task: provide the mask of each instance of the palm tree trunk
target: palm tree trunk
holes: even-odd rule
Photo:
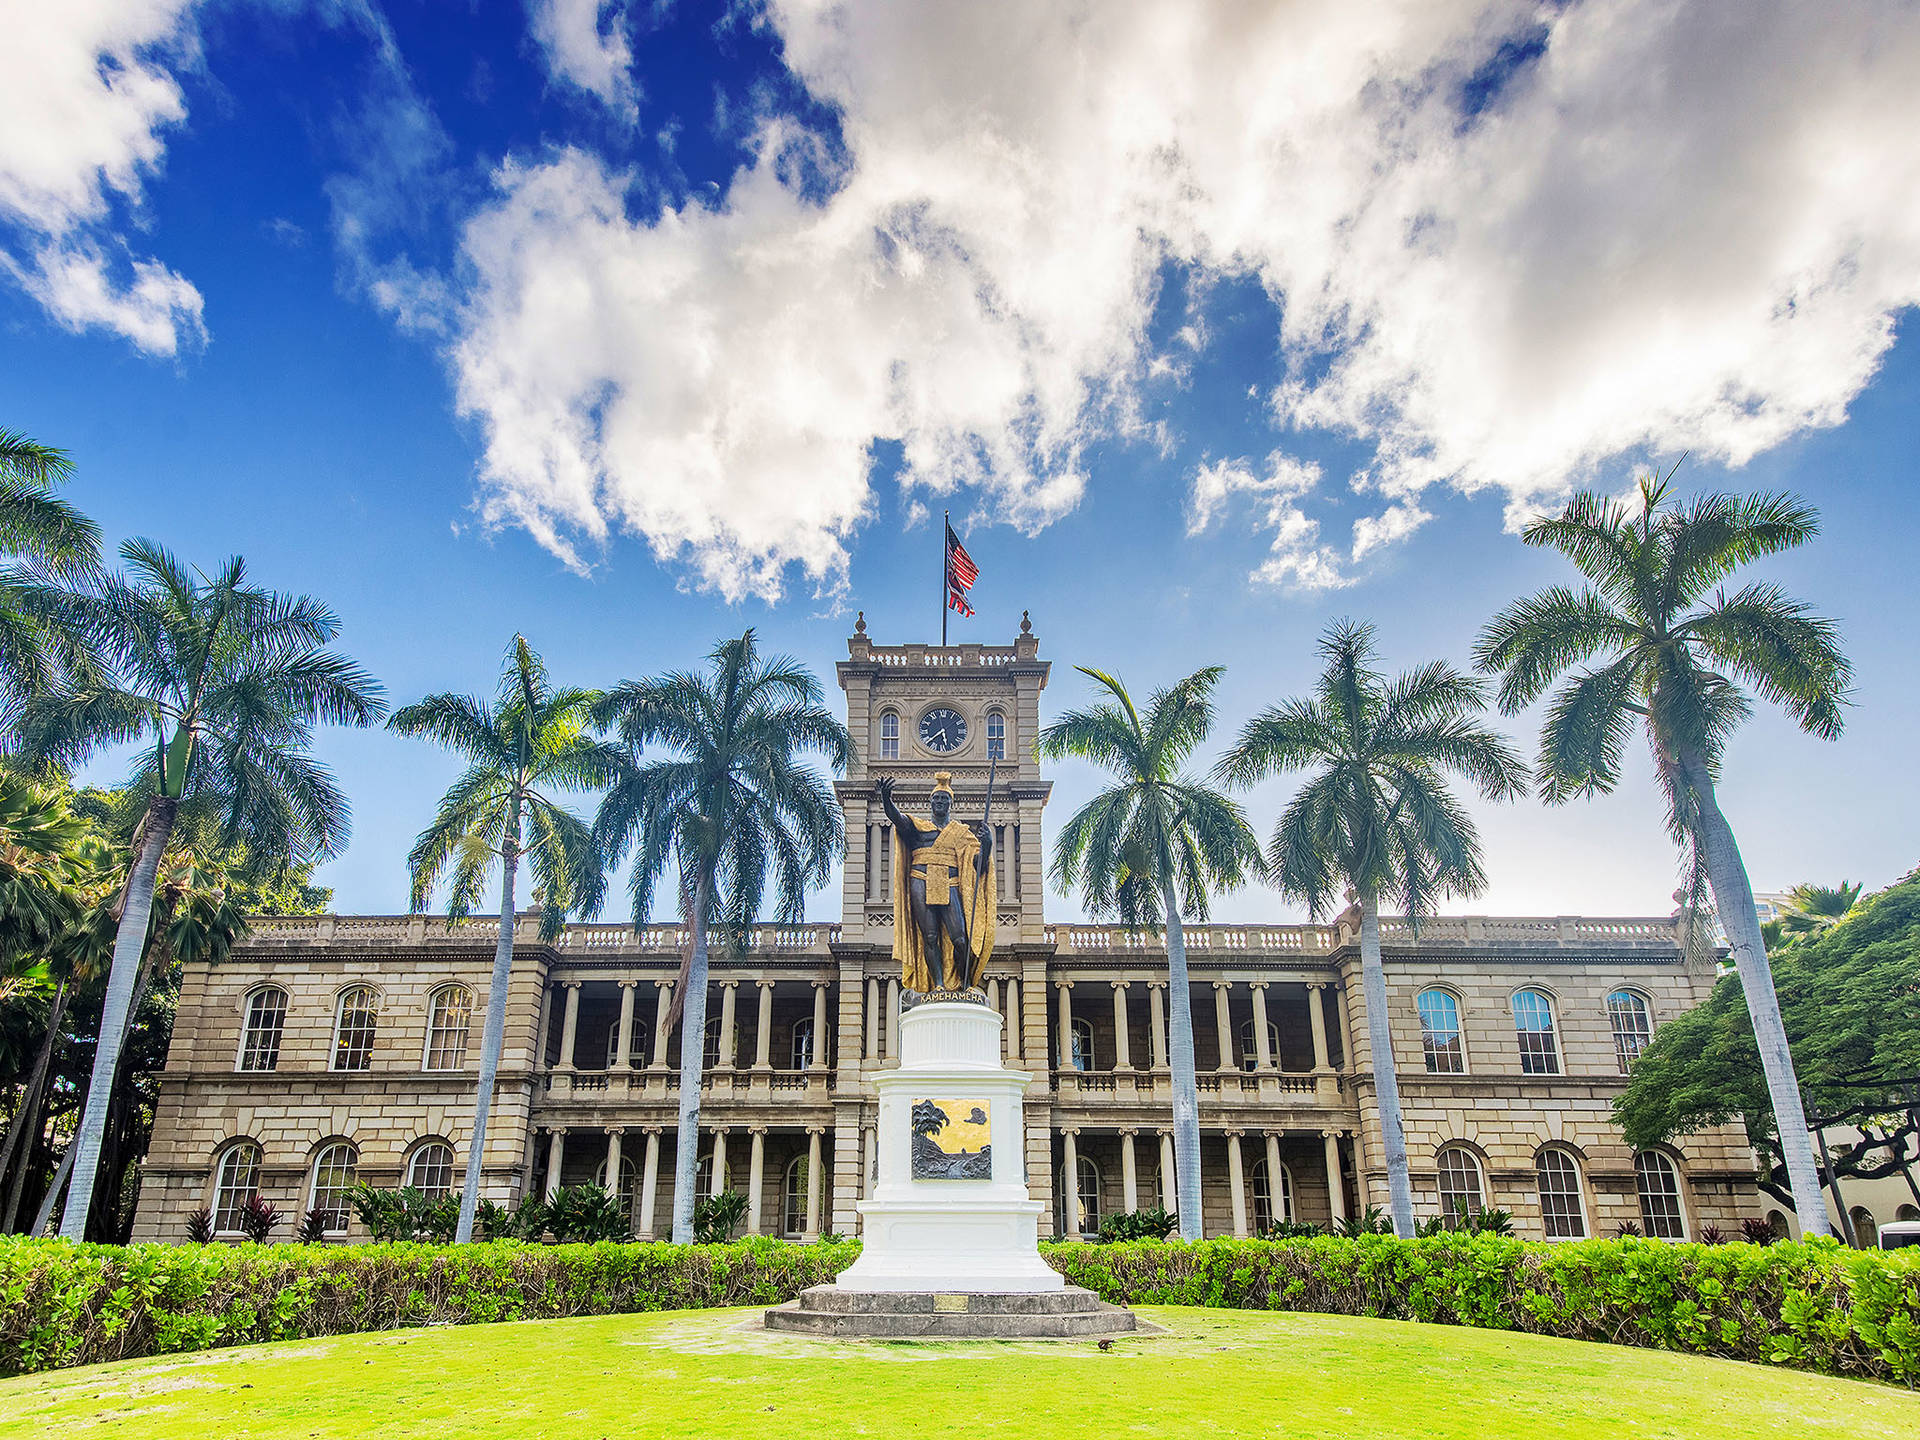
[[[1697,844],[1701,850],[1719,918],[1727,934],[1753,1025],[1798,1220],[1804,1237],[1826,1236],[1830,1223],[1801,1096],[1745,866],[1729,823],[1718,806],[1711,772],[1701,756],[1687,752],[1678,756],[1683,775],[1699,806]]]
[[[117,934],[88,1094],[72,1148],[75,1160],[71,1193],[62,1218],[61,1237],[82,1243],[94,1192],[115,1074],[131,1017],[131,1001],[145,950],[158,869],[174,825],[179,801],[162,796],[151,801],[142,849],[135,864]]]
[[[1388,1172],[1390,1209],[1395,1232],[1400,1238],[1411,1238],[1415,1232],[1407,1148],[1403,1125],[1380,940],[1377,897],[1370,892],[1360,894],[1362,976],[1375,1089]]]
[[[1175,1183],[1181,1239],[1195,1242],[1202,1238],[1200,1145],[1191,997],[1183,927],[1177,899],[1171,884],[1164,889],[1169,977],[1170,1062],[1173,1091],[1173,1117],[1175,1164]],[[1066,1185],[1077,1186],[1077,1176],[1067,1176]]]
[[[518,862],[519,807],[516,799],[513,815],[509,817],[502,852],[503,867],[499,932],[491,981],[464,1183],[455,1237],[457,1245],[472,1241],[479,1196],[490,1107],[496,1083],[503,1042],[514,949],[515,893]]]
[[[682,1000],[680,1090],[676,1149],[672,1241],[676,1244],[692,1244],[694,1235],[695,1188],[698,1174],[699,1118],[702,1089],[708,974],[707,907],[711,879],[703,873],[696,888],[692,910],[690,957]]]
[[[45,1083],[72,984],[71,978],[62,978],[50,1004],[46,1034],[37,1052],[19,1108],[10,1124],[4,1146],[0,1148],[0,1179],[12,1174],[4,1210],[0,1217],[0,1234],[12,1233],[22,1195],[35,1141],[39,1133]]]

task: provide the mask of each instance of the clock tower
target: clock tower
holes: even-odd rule
[[[1052,783],[1041,778],[1034,756],[1041,693],[1051,666],[1038,658],[1038,641],[1026,616],[1012,646],[909,644],[885,647],[870,640],[862,614],[848,643],[849,658],[836,667],[844,691],[853,752],[846,778],[835,785],[847,824],[841,942],[892,948],[893,837],[873,784],[882,774],[894,777],[896,802],[910,814],[924,814],[936,771],[951,772],[955,819],[971,824],[983,818],[990,768],[993,773],[992,824],[995,842],[999,947],[1044,941],[1042,814]]]

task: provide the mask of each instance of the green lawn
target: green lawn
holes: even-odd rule
[[[144,1360],[0,1381],[0,1436],[333,1437],[511,1437],[515,1440],[599,1440],[603,1437],[873,1436],[1206,1437],[1540,1437],[1545,1440],[1794,1436],[1913,1440],[1920,1435],[1920,1396],[1883,1386],[1693,1357],[1465,1329],[1329,1317],[1188,1309],[1142,1309],[1169,1333],[1117,1341],[1108,1354],[1087,1343],[827,1343],[742,1328],[757,1311],[727,1310],[391,1332]]]

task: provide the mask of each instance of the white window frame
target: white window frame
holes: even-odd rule
[[[1468,1074],[1468,1061],[1461,1018],[1461,1004],[1459,996],[1445,986],[1427,986],[1416,995],[1416,1013],[1420,1023],[1424,1066],[1427,1074]],[[1445,1001],[1451,1010],[1451,1034],[1452,1055],[1458,1064],[1453,1068],[1444,1068],[1435,1062],[1448,1052],[1434,1041],[1439,1029],[1430,1024],[1425,1002],[1430,996]]]
[[[1624,985],[1609,992],[1606,998],[1606,1005],[1619,1071],[1623,1075],[1630,1073],[1631,1064],[1651,1041],[1654,1029],[1651,1004],[1644,994]],[[1637,1019],[1644,1028],[1637,1034],[1623,1033],[1622,1021],[1625,1016],[1634,1015],[1634,1011],[1626,1006],[1616,1006],[1616,1000],[1629,1000],[1637,1009]],[[1626,1053],[1630,1044],[1633,1054]]]
[[[258,1195],[263,1163],[263,1151],[257,1142],[244,1138],[229,1142],[220,1152],[214,1164],[211,1204],[213,1229],[216,1235],[237,1235],[243,1233],[239,1219],[247,1202]],[[223,1224],[222,1219],[231,1215],[234,1223]],[[244,1176],[244,1187],[237,1183],[239,1176]]]
[[[426,1036],[422,1054],[422,1070],[431,1073],[455,1073],[464,1070],[476,995],[471,987],[457,981],[436,987],[428,996],[428,1016]],[[452,1064],[433,1064],[436,1048],[445,1049],[441,1036],[454,1034],[454,1026],[441,1026],[441,1009],[446,998],[457,993],[465,996],[465,1015],[457,1029],[460,1038],[458,1053]]]
[[[985,734],[986,752],[989,759],[1006,759],[1006,721],[1004,713],[998,709],[991,709],[986,712],[985,723]]]
[[[639,1179],[639,1168],[632,1154],[622,1153],[618,1189],[612,1192],[626,1214],[632,1216]],[[593,1184],[607,1190],[608,1161],[603,1157],[596,1168]]]
[[[443,1139],[429,1138],[416,1144],[408,1155],[404,1182],[407,1187],[417,1189],[431,1199],[437,1199],[456,1192],[455,1179],[458,1171],[456,1154],[452,1145]],[[447,1179],[445,1184],[430,1186],[419,1183],[422,1160],[428,1153],[445,1150]]]
[[[373,1052],[378,1040],[379,1027],[378,1022],[381,1006],[380,992],[372,985],[356,984],[343,988],[336,997],[332,1044],[329,1055],[329,1070],[341,1073],[364,1073],[372,1069]],[[342,1065],[342,1040],[348,1008],[348,998],[362,993],[371,998],[364,1009],[372,1018],[366,1029],[365,1064],[354,1066]]]
[[[795,1021],[791,1032],[790,1055],[793,1071],[805,1071],[811,1067],[814,1053],[813,1021],[811,1016],[805,1016]]]
[[[1544,1236],[1549,1241],[1581,1240],[1590,1237],[1591,1227],[1586,1202],[1583,1169],[1577,1156],[1564,1145],[1551,1144],[1540,1147],[1535,1156],[1536,1195],[1540,1205]],[[1574,1233],[1555,1233],[1556,1218],[1550,1211],[1547,1181],[1550,1160],[1562,1161],[1567,1169],[1556,1171],[1556,1177],[1564,1181],[1570,1171],[1571,1189],[1556,1189],[1552,1193],[1555,1198],[1572,1200],[1572,1215],[1556,1217],[1562,1225],[1570,1218],[1579,1227]]]
[[[1635,1157],[1636,1196],[1638,1201],[1643,1231],[1650,1238],[1685,1241],[1691,1236],[1685,1181],[1672,1157],[1657,1149],[1637,1151]],[[1656,1226],[1648,1206],[1647,1176],[1642,1161],[1651,1162],[1649,1168],[1657,1169],[1663,1176],[1671,1179],[1673,1185],[1672,1198],[1679,1231],[1676,1235],[1656,1234]]]
[[[1070,1026],[1074,1052],[1067,1058],[1067,1067],[1079,1073],[1089,1073],[1093,1072],[1095,1055],[1093,1027],[1090,1021],[1081,1017],[1072,1017]]]
[[[646,1066],[648,1053],[647,1043],[650,1038],[650,1024],[637,1012],[632,1018],[632,1026],[629,1045],[629,1068],[640,1068]],[[619,1038],[619,1023],[617,1018],[608,1031],[606,1069],[612,1070],[616,1062]]]
[[[1564,1073],[1564,1063],[1559,1044],[1557,1017],[1553,997],[1546,991],[1535,985],[1515,990],[1510,998],[1510,1010],[1515,1025],[1516,1043],[1523,1075],[1559,1075]],[[1523,997],[1536,1001],[1545,1013],[1546,1029],[1530,1028],[1523,1023],[1522,1006]],[[1533,1048],[1535,1053],[1529,1054],[1529,1037],[1545,1036],[1544,1048],[1536,1039]],[[1541,1058],[1551,1061],[1547,1068],[1538,1068]]]
[[[1241,1051],[1239,1067],[1248,1072],[1255,1072],[1258,1066],[1258,1053],[1253,1020],[1249,1019],[1240,1024],[1238,1036]],[[1267,1024],[1270,1057],[1277,1068],[1280,1058],[1280,1033],[1277,1023],[1269,1020]]]
[[[262,984],[251,989],[243,999],[241,1035],[235,1059],[235,1071],[243,1073],[271,1073],[276,1070],[280,1052],[284,1045],[285,1023],[291,1000],[286,989],[276,984]],[[261,1016],[263,1004],[269,996],[279,996],[279,1002],[273,1023],[270,1064],[249,1064],[250,1058],[258,1059],[258,1052],[266,1047],[254,1044],[256,1035],[265,1032],[257,1023]]]
[[[323,1168],[336,1151],[344,1150],[349,1157],[344,1169],[345,1181],[328,1185],[327,1190],[337,1192],[339,1204],[326,1206],[328,1214],[339,1216],[339,1223],[327,1225],[327,1233],[344,1233],[351,1218],[351,1210],[345,1194],[357,1180],[358,1149],[351,1141],[338,1140],[325,1143],[315,1155],[309,1170],[307,1210],[321,1210]]]
[[[884,760],[898,760],[900,756],[900,713],[890,709],[882,712],[879,725],[879,759]]]
[[[1250,1170],[1250,1199],[1255,1233],[1259,1235],[1278,1221],[1292,1222],[1295,1218],[1294,1201],[1295,1191],[1290,1169],[1284,1161],[1280,1163],[1280,1214],[1276,1217],[1274,1213],[1266,1159],[1262,1157],[1255,1161]],[[1268,1218],[1265,1225],[1260,1224],[1260,1216],[1263,1206],[1266,1210]]]
[[[1456,1156],[1464,1159],[1473,1176],[1474,1186],[1470,1211],[1479,1211],[1488,1208],[1488,1200],[1485,1168],[1479,1156],[1464,1144],[1448,1144],[1436,1153],[1436,1184],[1441,1217],[1448,1219],[1454,1218],[1459,1212],[1455,1202],[1461,1197],[1456,1193],[1450,1193],[1447,1182],[1450,1174],[1449,1158]],[[1458,1167],[1452,1167],[1454,1175],[1458,1174]]]
[[[1078,1172],[1072,1200],[1072,1213],[1067,1211],[1068,1196],[1062,1192],[1061,1233],[1067,1237],[1097,1235],[1102,1218],[1102,1191],[1100,1170],[1096,1161],[1089,1155],[1079,1152],[1076,1156]]]
[[[807,1215],[808,1154],[803,1150],[789,1161],[783,1172],[782,1213],[782,1234],[789,1237],[804,1235]]]

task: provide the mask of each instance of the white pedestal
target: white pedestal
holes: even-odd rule
[[[1028,1198],[1024,1177],[1025,1133],[1021,1099],[1030,1077],[1000,1065],[1002,1018],[987,1005],[956,1001],[924,1001],[901,1016],[901,1066],[874,1077],[879,1096],[878,1174],[874,1197],[856,1206],[863,1219],[863,1254],[834,1284],[842,1292],[894,1292],[1038,1293],[1062,1291],[1065,1281],[1037,1254],[1038,1221],[1044,1206]],[[913,1171],[913,1106],[922,1100],[976,1104],[988,1112],[991,1179],[915,1179]]]

